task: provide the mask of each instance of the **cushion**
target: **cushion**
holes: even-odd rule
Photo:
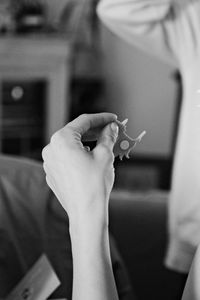
[[[62,207],[46,184],[45,176],[41,163],[28,159],[2,155],[0,158],[0,253],[0,298],[5,297],[36,261],[43,252],[47,255],[61,282],[61,286],[51,295],[51,298],[64,298],[71,299],[72,287],[72,277],[73,273],[71,247],[67,214]],[[126,296],[132,295],[131,286],[122,261],[122,260],[112,237],[110,241],[112,264],[117,287],[120,298]]]

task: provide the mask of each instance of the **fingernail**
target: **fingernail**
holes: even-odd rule
[[[118,125],[114,122],[112,122],[111,125],[112,132],[113,130],[116,135],[117,135],[119,130],[119,129]]]
[[[127,118],[121,122],[124,126],[128,123],[128,118]]]

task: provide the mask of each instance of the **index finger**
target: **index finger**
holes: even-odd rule
[[[86,138],[87,134],[89,135],[87,136],[92,136],[91,131],[95,132],[97,128],[102,128],[106,126],[109,123],[116,121],[117,117],[115,114],[111,113],[97,113],[95,114],[83,114],[78,117],[72,121],[70,122],[64,127],[69,128],[70,128],[77,133],[78,133]]]

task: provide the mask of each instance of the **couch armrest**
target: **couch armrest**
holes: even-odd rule
[[[134,289],[139,299],[152,299],[154,300],[159,299],[165,300],[180,299],[180,295],[185,277],[182,275],[167,269],[163,264],[167,243],[167,205],[168,195],[166,192],[156,191],[140,193],[117,191],[112,192],[110,202],[110,230],[115,238],[119,249],[126,265]]]

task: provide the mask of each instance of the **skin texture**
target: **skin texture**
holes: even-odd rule
[[[118,298],[111,264],[108,233],[108,202],[114,181],[114,169],[113,165],[114,159],[113,148],[118,136],[118,127],[116,123],[117,116],[109,113],[103,113],[99,114],[81,115],[53,135],[49,144],[43,149],[42,154],[44,162],[43,166],[46,173],[46,179],[47,183],[54,193],[65,210],[69,217],[71,242],[72,242],[73,268],[73,300],[85,299],[90,300],[117,300]],[[81,144],[83,139],[96,140],[97,142],[96,146],[91,152]]]

